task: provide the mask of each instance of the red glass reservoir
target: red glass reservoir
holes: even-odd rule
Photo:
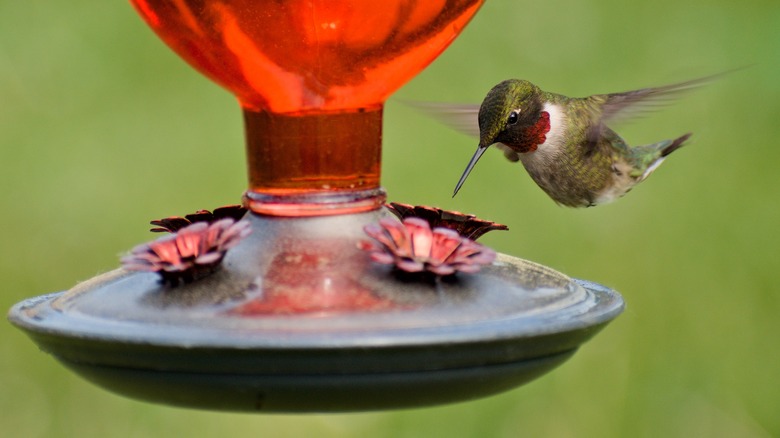
[[[379,207],[384,199],[379,185],[382,105],[389,95],[425,67],[450,44],[476,12],[483,0],[290,0],[132,0],[137,10],[161,38],[183,58],[201,72],[236,95],[245,113],[249,175],[248,205],[257,213],[296,216],[355,212]]]

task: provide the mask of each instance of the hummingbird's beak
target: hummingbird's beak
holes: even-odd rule
[[[486,150],[487,150],[488,146],[484,146],[480,144],[468,164],[456,186],[453,194],[453,198],[456,195],[468,176],[472,169]]]

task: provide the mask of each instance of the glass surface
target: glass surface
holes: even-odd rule
[[[380,172],[382,113],[381,106],[370,110],[313,114],[301,116],[244,110],[247,146],[249,182],[250,190],[278,196],[293,195],[313,190],[327,191],[338,190],[369,190],[378,188]]]
[[[306,216],[354,213],[379,208],[386,199],[380,185],[382,106],[387,97],[426,66],[450,44],[477,11],[483,0],[387,0],[380,2],[360,0],[130,0],[137,10],[160,37],[184,59],[202,73],[233,93],[243,107],[246,131],[249,187],[244,199],[247,206],[256,213],[283,216]]]
[[[379,2],[363,0],[131,0],[137,10],[160,37],[184,59],[201,72],[236,95],[244,108],[289,113],[374,107],[426,66],[453,41],[484,0],[386,0]]]

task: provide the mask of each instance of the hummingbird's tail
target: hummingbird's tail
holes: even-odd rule
[[[688,133],[673,140],[666,140],[649,145],[638,147],[634,149],[637,173],[639,177],[639,181],[646,179],[650,174],[658,168],[668,155],[675,151],[684,145],[687,140],[691,137],[692,133]]]
[[[665,157],[667,156],[684,145],[685,141],[686,141],[691,137],[692,133],[687,133],[672,141],[672,143],[665,147],[661,151],[661,157]]]

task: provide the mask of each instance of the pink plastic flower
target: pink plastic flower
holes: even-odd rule
[[[123,266],[126,270],[156,272],[162,276],[163,283],[176,286],[180,281],[190,282],[211,274],[219,267],[227,250],[235,246],[250,233],[249,223],[245,221],[237,222],[229,217],[212,223],[198,222],[182,228],[176,233],[133,248],[130,254],[121,260]]]
[[[231,218],[238,222],[246,213],[247,209],[237,203],[236,205],[230,205],[217,208],[212,211],[204,210],[199,210],[194,213],[186,215],[183,217],[173,216],[157,220],[150,221],[150,224],[155,225],[150,231],[155,232],[175,232],[187,226],[197,222],[201,222],[212,223],[225,218]]]
[[[493,250],[460,235],[455,231],[444,228],[432,228],[425,220],[418,218],[408,218],[400,222],[386,217],[377,223],[365,226],[364,231],[375,240],[361,242],[361,247],[370,252],[372,260],[385,264],[392,264],[398,269],[408,272],[430,272],[439,276],[451,275],[459,271],[470,273],[476,272],[484,265],[491,263],[495,258],[496,254]]]
[[[495,230],[508,230],[508,226],[478,218],[474,215],[461,213],[456,211],[448,211],[433,207],[423,206],[414,206],[407,204],[391,202],[385,206],[401,220],[411,217],[417,217],[426,220],[429,224],[431,228],[442,227],[454,230],[460,235],[469,239],[476,240],[487,232]]]

